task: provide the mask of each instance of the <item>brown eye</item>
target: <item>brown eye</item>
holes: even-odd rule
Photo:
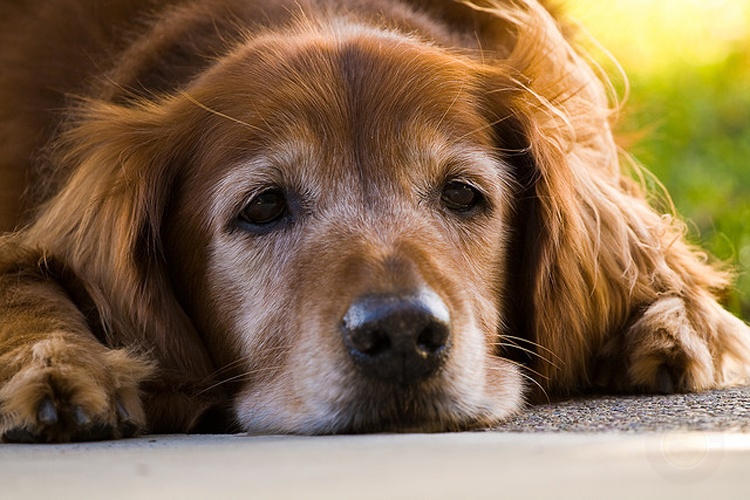
[[[482,202],[483,198],[481,194],[476,189],[469,185],[458,181],[450,181],[444,187],[441,196],[441,200],[447,209],[457,212],[467,212],[478,206]]]
[[[240,219],[245,222],[257,226],[261,226],[273,223],[285,216],[288,212],[288,206],[283,193],[277,189],[270,189],[259,194],[252,199],[242,211],[240,215]]]

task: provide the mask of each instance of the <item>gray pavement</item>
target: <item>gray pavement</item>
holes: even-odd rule
[[[739,387],[729,389],[690,394],[605,396],[580,398],[532,407],[524,413],[496,428],[497,430],[521,432],[664,432],[683,431],[726,432],[750,432],[750,387]]]
[[[0,499],[157,498],[161,499],[286,498],[302,499],[331,498],[444,499],[499,498],[748,498],[750,462],[750,389],[744,388],[693,395],[586,398],[535,407],[500,427],[488,431],[445,434],[385,434],[323,437],[222,435],[218,436],[148,436],[124,441],[62,445],[0,445]]]

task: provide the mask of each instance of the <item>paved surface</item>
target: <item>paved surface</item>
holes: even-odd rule
[[[750,432],[750,387],[737,388],[693,394],[683,394],[664,396],[643,395],[639,396],[605,396],[577,399],[533,407],[523,414],[496,429],[500,430],[520,432],[662,432],[672,431]]]
[[[379,498],[396,499],[534,498],[747,498],[750,480],[750,388],[693,395],[589,398],[531,408],[527,413],[492,431],[429,435],[421,434],[303,437],[227,435],[219,436],[150,436],[117,442],[59,445],[0,445],[0,499],[77,499],[102,498],[217,499],[232,498],[255,499]]]

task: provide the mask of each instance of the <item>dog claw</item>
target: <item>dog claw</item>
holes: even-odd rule
[[[79,427],[88,427],[91,423],[91,419],[85,411],[79,406],[76,406],[73,412],[73,416],[75,424]]]
[[[119,420],[130,420],[130,414],[124,406],[120,401],[116,401],[116,409],[117,415]]]
[[[138,431],[139,427],[132,419],[130,414],[121,402],[117,400],[116,405],[116,409],[118,420],[118,425],[119,431],[122,437],[133,437]]]
[[[58,421],[58,413],[54,403],[50,398],[45,398],[40,405],[37,416],[39,422],[47,426],[55,425]]]
[[[671,371],[667,365],[662,365],[657,369],[656,380],[656,392],[663,394],[674,394],[675,392],[676,385]]]

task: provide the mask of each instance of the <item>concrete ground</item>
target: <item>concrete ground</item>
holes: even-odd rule
[[[607,397],[587,398],[539,406],[493,430],[450,434],[385,434],[350,436],[304,437],[227,435],[215,436],[148,436],[124,441],[63,445],[0,445],[0,499],[70,499],[106,498],[213,499],[236,498],[352,499],[579,498],[748,498],[750,463],[750,387],[695,395]]]
[[[496,428],[496,430],[519,432],[623,432],[628,433],[697,431],[706,432],[741,432],[750,433],[750,386],[692,394],[603,396],[582,398],[536,406]]]

